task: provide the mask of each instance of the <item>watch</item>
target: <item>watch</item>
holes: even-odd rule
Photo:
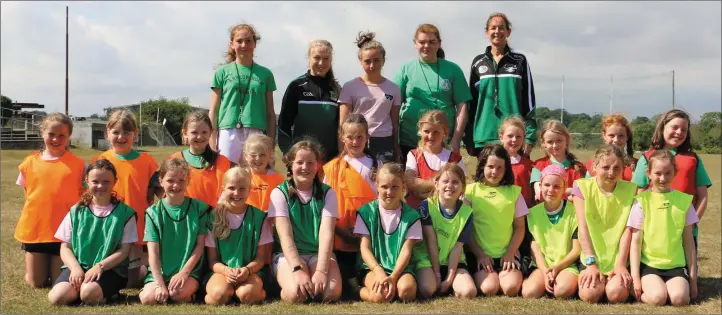
[[[587,265],[587,266],[596,264],[596,260],[595,256],[587,256],[584,261],[584,264]]]
[[[295,266],[293,268],[293,272],[295,272],[301,270],[302,270],[302,266],[300,265]]]

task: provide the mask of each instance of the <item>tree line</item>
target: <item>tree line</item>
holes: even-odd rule
[[[545,120],[552,119],[560,120],[563,112],[563,122],[573,134],[572,144],[575,148],[584,149],[592,149],[598,147],[602,144],[601,135],[601,120],[603,114],[597,113],[590,115],[586,113],[571,113],[565,110],[557,109],[552,110],[546,107],[537,107],[536,112],[538,126],[542,125]],[[181,132],[184,116],[190,112],[197,109],[191,105],[187,97],[173,99],[162,97],[141,102],[142,113],[135,112],[137,116],[142,117],[143,122],[155,122],[158,118],[167,120],[165,126],[177,143],[181,143]],[[689,127],[693,148],[698,151],[713,154],[722,154],[722,111],[704,113],[698,122]],[[654,130],[660,113],[650,117],[638,116],[630,120],[633,130],[633,143],[635,151],[644,151],[649,148]],[[12,108],[12,99],[2,95],[2,116],[6,117],[5,113],[9,113]],[[89,117],[102,119],[107,117],[108,112],[101,114],[94,114]],[[5,124],[4,118],[1,124]]]

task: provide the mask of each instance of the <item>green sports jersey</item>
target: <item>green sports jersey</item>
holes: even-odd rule
[[[500,143],[498,134],[501,124],[505,118],[514,115],[521,117],[525,121],[526,135],[526,143],[535,145],[537,124],[535,116],[535,97],[533,81],[527,58],[519,52],[512,50],[507,46],[504,54],[497,65],[491,53],[491,46],[488,46],[485,52],[474,58],[471,65],[469,82],[471,95],[473,99],[468,107],[468,120],[464,140],[465,145],[480,148],[488,144]]]
[[[160,255],[161,269],[164,279],[169,279],[180,271],[191,255],[197,242],[198,236],[206,234],[208,213],[213,209],[208,205],[196,199],[185,197],[184,202],[178,206],[169,206],[164,198],[150,206],[146,211],[146,217],[144,241],[158,243],[160,248]],[[203,255],[189,276],[198,280],[204,264]],[[154,281],[152,273],[148,272],[145,283]]]
[[[70,217],[72,229],[71,244],[72,251],[81,267],[86,271],[121,248],[125,224],[130,220],[136,219],[136,211],[120,201],[106,217],[97,217],[88,207],[75,205],[70,210]],[[128,257],[112,269],[112,270],[122,277],[127,277],[128,263]]]
[[[289,191],[289,181],[285,181],[276,187],[283,193],[289,208],[289,218],[293,232],[294,241],[299,255],[317,254],[319,249],[319,233],[322,217],[322,212],[325,202],[325,197],[331,187],[321,183],[319,187],[314,184],[312,197],[308,202],[304,204],[297,195],[290,196]],[[274,224],[274,244],[273,253],[282,253],[281,242]],[[320,198],[316,198],[319,189],[321,189]]]
[[[383,228],[379,213],[379,209],[378,200],[374,200],[361,207],[358,211],[358,216],[365,224],[369,233],[372,253],[379,264],[385,271],[388,274],[392,273],[395,268],[409,229],[421,218],[419,212],[403,203],[399,223],[393,233],[387,234]],[[364,263],[360,255],[358,255],[357,269],[362,270],[369,270],[368,266]],[[410,262],[403,271],[413,274],[414,268],[413,264]]]
[[[221,90],[221,103],[216,117],[218,129],[235,129],[240,121],[243,127],[254,128],[266,131],[266,125],[267,93],[277,90],[273,73],[267,68],[255,63],[250,67],[231,62],[218,68],[215,72],[211,88]]]
[[[449,256],[451,252],[456,245],[463,230],[473,211],[469,206],[462,204],[455,216],[450,219],[444,217],[439,206],[438,195],[427,199],[429,208],[429,214],[431,218],[434,231],[436,235],[438,250],[439,248],[439,265],[448,266]],[[459,261],[460,264],[466,264],[466,258],[462,251]]]
[[[400,87],[402,105],[400,113],[399,132],[399,140],[401,145],[414,147],[418,145],[419,139],[417,123],[423,114],[429,110],[438,109],[445,113],[449,122],[449,140],[453,136],[456,120],[456,105],[470,101],[472,97],[462,70],[458,65],[445,59],[438,59],[437,63],[427,63],[414,59],[403,64],[392,80]]]
[[[264,223],[267,213],[249,205],[246,211],[241,224],[237,229],[231,229],[227,238],[220,239],[214,235],[209,235],[206,237],[214,237],[216,245],[215,249],[218,255],[219,261],[230,268],[240,268],[245,266],[255,259],[257,252],[262,230],[264,227]],[[208,220],[208,230],[213,231],[213,225],[215,213],[210,213]]]

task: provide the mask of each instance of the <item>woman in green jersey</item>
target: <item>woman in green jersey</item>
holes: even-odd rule
[[[340,270],[333,254],[334,234],[338,213],[337,194],[330,186],[323,184],[318,174],[321,167],[321,147],[313,141],[305,140],[293,145],[284,158],[290,177],[271,191],[268,216],[273,219],[275,240],[273,249],[272,270],[281,289],[280,297],[284,302],[301,303],[310,300],[329,302],[336,301],[340,298],[342,287]]]
[[[88,165],[86,180],[88,188],[77,204],[73,206],[63,220],[55,235],[61,242],[60,256],[64,264],[62,271],[48,295],[49,302],[55,305],[68,305],[80,299],[84,304],[100,304],[106,302],[127,284],[128,257],[132,244],[137,241],[136,214],[134,210],[119,200],[113,191],[117,178],[116,170],[111,162],[102,158]]]
[[[651,183],[650,189],[639,194],[632,207],[627,226],[633,230],[630,253],[631,267],[635,298],[643,303],[655,305],[665,305],[668,299],[673,306],[685,306],[697,296],[697,266],[695,246],[693,235],[693,227],[699,220],[692,201],[694,196],[670,188],[676,173],[674,154],[667,150],[657,150],[649,157],[647,173]]]
[[[421,202],[418,209],[422,219],[423,234],[428,251],[433,273],[425,272],[420,272],[419,283],[420,291],[426,298],[430,297],[433,293],[446,294],[453,292],[456,297],[471,299],[478,294],[471,274],[469,273],[463,248],[464,244],[469,243],[473,228],[473,221],[472,208],[462,202],[461,197],[465,190],[466,182],[464,170],[455,163],[448,163],[441,167],[434,178],[435,186],[435,195]],[[431,273],[434,277],[427,277]]]
[[[387,163],[381,167],[376,178],[378,199],[366,204],[358,210],[356,224],[354,231],[360,238],[359,281],[364,284],[359,294],[363,301],[378,303],[389,303],[395,296],[405,303],[416,299],[417,284],[411,260],[412,252],[415,243],[422,239],[422,232],[419,212],[402,202],[406,190],[403,167],[397,163]]]
[[[399,126],[399,139],[402,163],[405,163],[408,152],[416,147],[419,140],[417,122],[426,111],[436,109],[443,111],[450,120],[450,142],[452,151],[458,154],[467,119],[467,104],[472,98],[463,72],[457,64],[444,59],[444,53],[441,47],[441,40],[440,33],[437,27],[431,24],[422,24],[417,29],[414,36],[415,47],[418,52],[418,58],[404,63],[392,80],[400,87],[402,105]]]
[[[145,284],[139,296],[141,303],[151,305],[167,302],[169,298],[176,303],[189,302],[198,288],[203,265],[204,245],[207,230],[206,221],[211,207],[201,201],[184,196],[190,172],[189,166],[182,158],[171,158],[163,161],[159,169],[160,184],[165,193],[165,197],[149,207],[146,211],[145,240],[148,245],[150,271],[145,280]]]
[[[541,195],[544,202],[530,209],[527,218],[527,224],[531,237],[531,250],[533,258],[532,270],[529,276],[522,284],[522,295],[526,298],[541,298],[546,292],[557,298],[564,299],[569,298],[575,294],[577,289],[578,272],[577,263],[581,250],[581,246],[577,238],[577,227],[575,210],[571,202],[563,198],[566,188],[564,167],[551,163],[541,173]]]
[[[605,296],[610,303],[622,303],[627,300],[632,283],[631,275],[627,270],[631,231],[625,227],[636,192],[637,185],[620,179],[624,166],[625,155],[621,149],[612,145],[603,145],[595,154],[594,171],[596,175],[592,178],[577,179],[572,190],[573,201],[576,211],[580,243],[582,247],[580,273],[578,284],[579,297],[586,302],[595,303]]]
[[[242,304],[254,304],[265,300],[264,280],[268,280],[265,260],[273,240],[265,212],[246,203],[251,189],[251,179],[252,175],[249,169],[237,166],[232,168],[224,174],[221,198],[208,219],[208,233],[205,242],[209,268],[212,272],[206,279],[206,290],[205,303],[215,305],[227,304],[235,295]]]

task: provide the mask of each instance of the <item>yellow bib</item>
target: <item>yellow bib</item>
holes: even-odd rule
[[[641,255],[641,262],[651,267],[664,270],[687,266],[682,237],[686,222],[686,214],[692,202],[693,196],[675,190],[667,193],[657,193],[646,191],[639,194],[636,198],[640,204],[644,213],[644,219]]]
[[[574,205],[572,202],[567,202],[562,215],[558,222],[554,224],[550,221],[543,203],[537,205],[529,210],[529,214],[527,220],[529,232],[533,235],[534,241],[538,243],[544,256],[546,265],[550,267],[560,263],[569,253],[572,249],[572,236],[577,227],[577,223]],[[572,265],[572,270],[578,272],[576,266]]]
[[[521,192],[521,188],[513,185],[507,185],[495,187],[491,187],[480,183],[474,183],[467,186],[465,193],[467,199],[472,205],[473,214],[474,236],[476,241],[481,247],[485,254],[493,258],[499,258],[504,255],[511,240],[513,233],[513,222],[515,214],[515,204]]]

